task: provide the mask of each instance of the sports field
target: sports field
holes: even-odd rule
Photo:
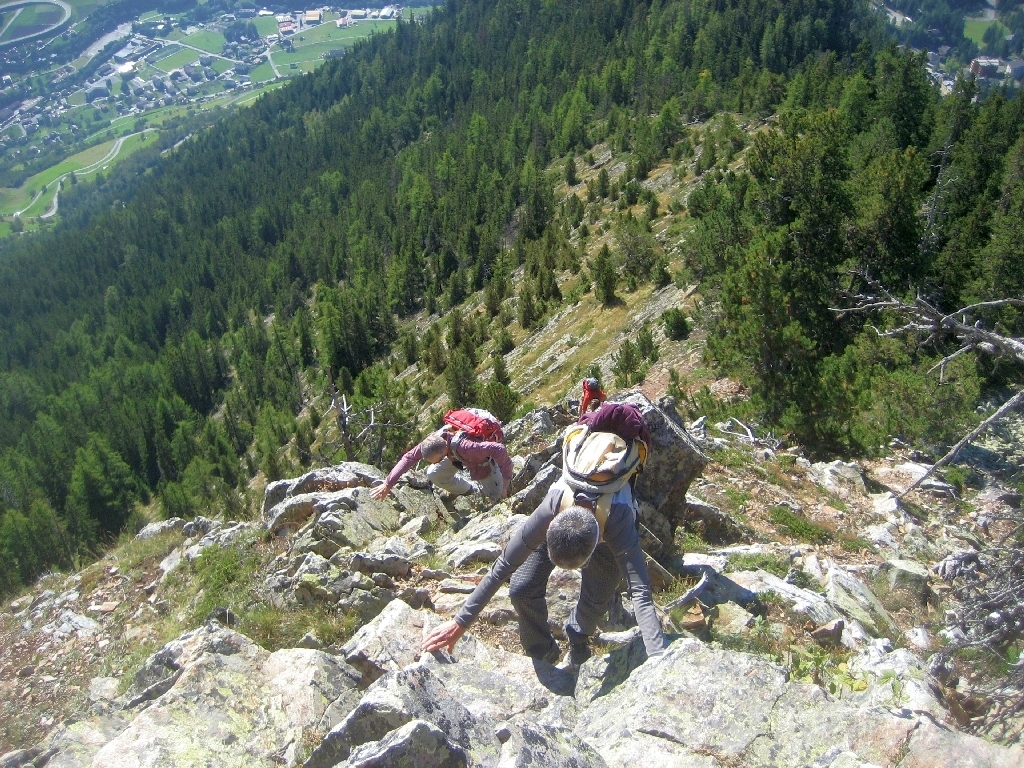
[[[193,50],[185,48],[186,49],[180,49],[172,55],[162,59],[153,65],[167,73],[197,61],[200,55],[199,53]]]

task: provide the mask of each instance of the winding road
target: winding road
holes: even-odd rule
[[[60,20],[45,29],[0,42],[1,47],[48,34],[60,28],[71,17],[72,9],[70,5],[62,0],[16,0],[12,2],[0,5],[0,14],[12,9],[19,9],[17,13],[9,21],[0,34],[12,24],[25,6],[45,4],[56,5],[62,9],[63,15]]]
[[[48,189],[52,183],[57,185],[51,207],[37,218],[44,219],[49,218],[56,214],[58,207],[58,201],[60,186],[64,179],[73,174],[88,174],[99,170],[106,164],[112,161],[119,154],[124,142],[128,139],[148,132],[152,132],[157,129],[147,128],[142,131],[119,137],[105,156],[99,160],[89,165],[61,175],[45,186]],[[26,207],[12,214],[19,217],[35,205],[46,191],[41,189]]]

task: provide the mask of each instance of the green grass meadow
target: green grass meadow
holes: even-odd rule
[[[253,19],[252,22],[261,36],[265,36],[278,33],[278,25],[276,19],[272,16],[268,17],[258,17]]]
[[[980,47],[984,47],[984,42],[983,37],[988,28],[994,25],[998,25],[1001,28],[1002,34],[1009,34],[1009,30],[996,20],[985,20],[969,19],[965,21],[964,36],[976,43]]]
[[[222,34],[207,30],[196,33],[185,38],[182,42],[208,52],[219,54],[222,50],[224,44],[226,40]]]

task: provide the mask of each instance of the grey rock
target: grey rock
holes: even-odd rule
[[[45,764],[47,768],[84,768],[93,764],[93,758],[100,748],[124,730],[130,722],[120,713],[107,712],[87,720],[78,721],[56,729],[47,740],[48,750],[56,752]]]
[[[207,548],[213,546],[225,547],[230,546],[237,546],[248,539],[254,529],[253,525],[245,522],[231,522],[222,526],[214,527],[196,543],[186,548],[183,555],[185,559],[190,561],[194,560]]]
[[[91,701],[110,701],[115,699],[117,695],[118,679],[109,677],[95,677],[90,680],[88,696]]]
[[[561,477],[562,472],[559,466],[549,465],[542,468],[523,489],[511,496],[508,502],[510,507],[515,514],[530,515],[543,500],[553,484]]]
[[[896,631],[895,624],[882,604],[869,588],[855,576],[839,566],[832,564],[826,578],[826,595],[829,602],[837,608],[847,617],[856,621],[875,637]]]
[[[584,707],[596,699],[609,693],[617,686],[627,679],[632,672],[647,660],[647,655],[642,638],[638,633],[633,633],[630,642],[626,646],[606,653],[596,654],[589,659],[580,667],[574,691],[574,695],[578,704]]]
[[[166,520],[148,524],[137,533],[135,538],[138,540],[145,540],[150,539],[171,531],[181,531],[186,523],[183,519],[177,517],[173,517]]]
[[[183,535],[187,538],[199,537],[204,536],[220,526],[219,522],[197,515],[194,519],[188,522],[183,526],[182,531]]]
[[[428,768],[467,768],[471,762],[465,750],[448,740],[444,732],[428,722],[421,720],[415,720],[390,733],[383,740],[361,746],[344,762],[339,764],[339,768]]]
[[[793,613],[806,615],[813,624],[819,626],[844,617],[840,610],[824,597],[814,592],[798,587],[762,570],[734,572],[720,579],[712,579],[701,595],[702,602],[705,594],[715,595],[713,602],[717,604],[731,600],[741,605],[748,605],[747,596],[742,592],[732,594],[725,588],[730,584],[738,586],[748,593],[772,592],[786,602]],[[854,617],[846,617],[842,644],[852,648],[868,640],[869,634]]]
[[[923,600],[927,599],[931,591],[929,585],[929,572],[927,568],[919,563],[909,560],[894,559],[887,561],[880,566],[880,572],[886,579],[891,589],[904,590],[919,597]]]
[[[357,707],[335,726],[306,762],[304,768],[328,768],[347,758],[355,747],[384,738],[390,732],[414,720],[427,720],[442,730],[450,741],[471,752],[475,763],[493,763],[500,744],[488,724],[480,722],[460,703],[456,700],[437,676],[423,664],[415,664],[398,671],[390,673],[371,685]]]
[[[363,623],[375,617],[389,604],[395,600],[395,593],[385,588],[374,586],[371,590],[353,589],[349,596],[341,598],[337,604],[339,609],[347,613],[354,613]]]
[[[714,544],[726,544],[741,541],[748,537],[748,532],[743,525],[726,513],[714,506],[694,496],[687,496],[683,523],[689,530],[697,530],[705,541]]]
[[[651,434],[650,458],[636,481],[635,491],[638,498],[651,504],[670,524],[673,535],[676,527],[684,522],[686,513],[686,492],[693,480],[702,472],[708,461],[696,441],[665,412],[639,392],[631,392],[621,396],[612,397],[613,401],[631,403],[639,407]]]
[[[732,602],[727,602],[717,606],[717,615],[714,619],[713,626],[719,635],[731,635],[735,636],[744,634],[754,619],[754,615],[748,611]]]
[[[355,553],[351,557],[347,567],[351,570],[369,574],[382,573],[394,578],[407,579],[412,569],[412,562],[402,557],[384,554],[375,556],[364,553]]]
[[[502,745],[498,768],[518,768],[528,766],[542,766],[546,768],[606,768],[607,764],[597,751],[567,728],[532,722],[525,718],[520,718],[507,729],[509,738]]]
[[[921,718],[918,726],[911,735],[905,749],[905,756],[900,763],[900,768],[945,768],[949,766],[968,766],[982,768],[1018,768],[1024,761],[1019,750],[1004,748],[974,736],[955,732],[950,728],[932,720]]]
[[[405,603],[397,600],[388,604],[379,615],[358,630],[355,634],[341,649],[341,654],[347,663],[360,672],[362,686],[366,687],[388,671],[397,671],[419,660],[421,655],[420,644],[433,627],[442,622],[441,618],[430,612],[414,610]]]
[[[860,466],[853,462],[837,461],[830,462],[818,462],[811,466],[810,477],[817,484],[843,498],[848,498],[852,495],[865,496],[867,492]]]

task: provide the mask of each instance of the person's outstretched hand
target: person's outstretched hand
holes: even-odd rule
[[[452,620],[435,628],[424,641],[422,647],[424,651],[429,652],[437,651],[446,648],[450,654],[458,640],[462,637],[466,630],[455,621]]]
[[[387,496],[390,491],[390,488],[386,483],[374,488],[371,492],[371,497],[379,501],[383,501]]]

